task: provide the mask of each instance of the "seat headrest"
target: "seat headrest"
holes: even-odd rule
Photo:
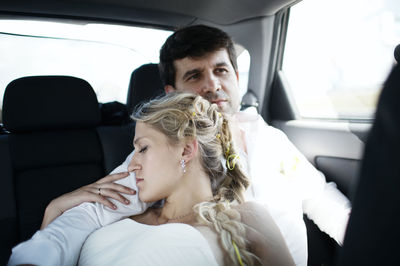
[[[165,94],[164,87],[162,82],[157,64],[145,64],[134,70],[131,76],[128,93],[127,105],[129,112],[133,111],[136,105],[140,103],[145,102],[157,96]]]
[[[88,82],[78,78],[67,76],[33,76],[20,78],[13,81],[7,86],[4,94],[3,105],[3,124],[8,131],[13,132],[35,131],[80,128],[94,127],[100,123],[100,112],[96,95]]]
[[[400,63],[400,44],[396,46],[394,52],[394,57],[397,63]]]

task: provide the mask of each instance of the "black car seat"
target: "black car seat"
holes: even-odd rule
[[[339,256],[338,265],[400,265],[398,252],[400,235],[400,121],[400,65],[396,65],[391,73],[381,93],[377,108],[375,120],[366,144],[359,180],[352,205],[352,210],[343,246]]]
[[[0,201],[3,202],[3,207],[0,213],[0,261],[0,265],[6,265],[8,258],[10,255],[11,247],[17,244],[18,238],[17,216],[13,180],[13,174],[9,149],[9,135],[0,134],[0,187],[1,191],[0,196]]]
[[[3,120],[5,128],[9,131],[8,142],[12,174],[11,187],[7,188],[15,199],[16,209],[14,219],[2,220],[1,230],[13,230],[13,224],[17,224],[16,232],[19,242],[29,238],[40,226],[45,208],[49,201],[60,195],[92,182],[104,176],[102,149],[96,129],[100,121],[100,113],[96,96],[91,86],[84,80],[72,77],[62,76],[37,76],[20,78],[10,83],[5,90],[3,105]],[[2,202],[7,205],[13,202]]]
[[[157,96],[165,94],[163,84],[161,80],[160,73],[158,68],[158,64],[154,64],[150,63],[141,66],[133,71],[130,82],[129,87],[127,99],[127,106],[130,114],[139,103],[145,102]]]

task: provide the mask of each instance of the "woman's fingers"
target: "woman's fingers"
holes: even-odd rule
[[[105,197],[101,195],[94,195],[96,196],[92,199],[95,199],[92,201],[97,202],[105,206],[110,208],[111,209],[115,209],[113,210],[117,209],[117,206],[115,205],[109,200]]]
[[[63,212],[84,202],[97,202],[106,206],[112,209],[117,209],[116,205],[112,203],[109,199],[110,198],[114,199],[126,205],[130,203],[128,199],[121,194],[135,195],[136,191],[128,187],[118,184],[114,183],[115,181],[126,177],[129,175],[126,171],[122,173],[120,173],[109,175],[93,183],[80,188],[72,192],[64,194],[53,201],[53,205],[58,209]]]
[[[110,201],[110,198],[114,199],[124,204],[130,204],[129,200],[120,194],[125,194],[132,195],[136,194],[136,191],[123,185],[114,183],[116,181],[124,178],[128,176],[128,172],[120,173],[109,175],[101,179],[96,182],[77,189],[73,191],[60,196],[50,202],[46,209],[41,228],[45,227],[52,221],[64,212],[85,202],[97,202],[111,209],[117,209],[117,207],[114,203]]]
[[[123,188],[118,188],[121,190],[116,190],[111,188],[105,187],[101,187],[96,189],[95,190],[94,188],[93,193],[98,194],[98,195],[103,197],[112,198],[126,205],[130,203],[130,202],[127,198],[120,194],[122,189]],[[108,186],[112,186],[114,184],[107,184]],[[131,194],[133,193],[128,193]]]
[[[115,183],[105,183],[97,186],[99,187],[97,188],[106,188],[120,193],[133,195],[137,193],[136,192],[135,190],[123,185]]]
[[[100,195],[100,196],[108,198],[112,198],[124,204],[130,204],[129,200],[120,194],[127,194],[132,195],[136,194],[136,191],[130,188],[120,184],[114,183],[116,181],[125,178],[130,174],[127,172],[118,173],[109,175],[86,187],[89,189],[91,193]],[[110,207],[111,202],[107,200],[107,204],[103,204]],[[99,199],[97,202],[102,203],[106,201]]]

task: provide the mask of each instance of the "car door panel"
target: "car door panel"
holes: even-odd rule
[[[286,133],[288,137],[295,145],[317,169],[324,173],[328,182],[332,181],[336,183],[338,187],[346,196],[351,197],[351,192],[356,181],[358,171],[363,153],[364,143],[370,128],[370,124],[352,124],[349,122],[338,122],[306,120],[295,120],[291,121],[273,121],[272,125],[280,129]]]

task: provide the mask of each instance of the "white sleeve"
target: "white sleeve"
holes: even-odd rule
[[[118,208],[113,210],[98,203],[84,203],[67,211],[52,222],[44,229],[36,232],[32,238],[14,247],[8,265],[30,264],[41,265],[76,265],[82,245],[88,236],[94,231],[101,227],[129,216],[143,213],[149,205],[139,201],[138,196],[138,192],[134,195],[123,195],[130,200],[130,205],[125,205],[116,200],[110,199]],[[134,173],[127,177],[116,182],[137,190]],[[111,172],[116,173],[126,171],[129,163],[134,153],[133,151],[127,158],[124,163]]]
[[[297,149],[285,135],[287,146],[286,144],[287,153],[295,159],[295,168],[294,173],[301,181],[299,184],[300,195],[302,196],[302,202],[303,212],[324,232],[334,239],[341,245],[343,242],[344,236],[351,210],[351,205],[349,200],[337,188],[335,183],[331,182],[327,183],[325,177],[322,172],[318,171]]]
[[[304,213],[306,213],[309,219],[313,220],[321,230],[331,236],[340,245],[342,245],[351,211],[351,205],[349,200],[337,188],[334,182],[325,183],[322,190],[320,193],[316,193],[312,198],[304,199],[303,202],[303,207]],[[323,176],[322,173],[319,175]]]

